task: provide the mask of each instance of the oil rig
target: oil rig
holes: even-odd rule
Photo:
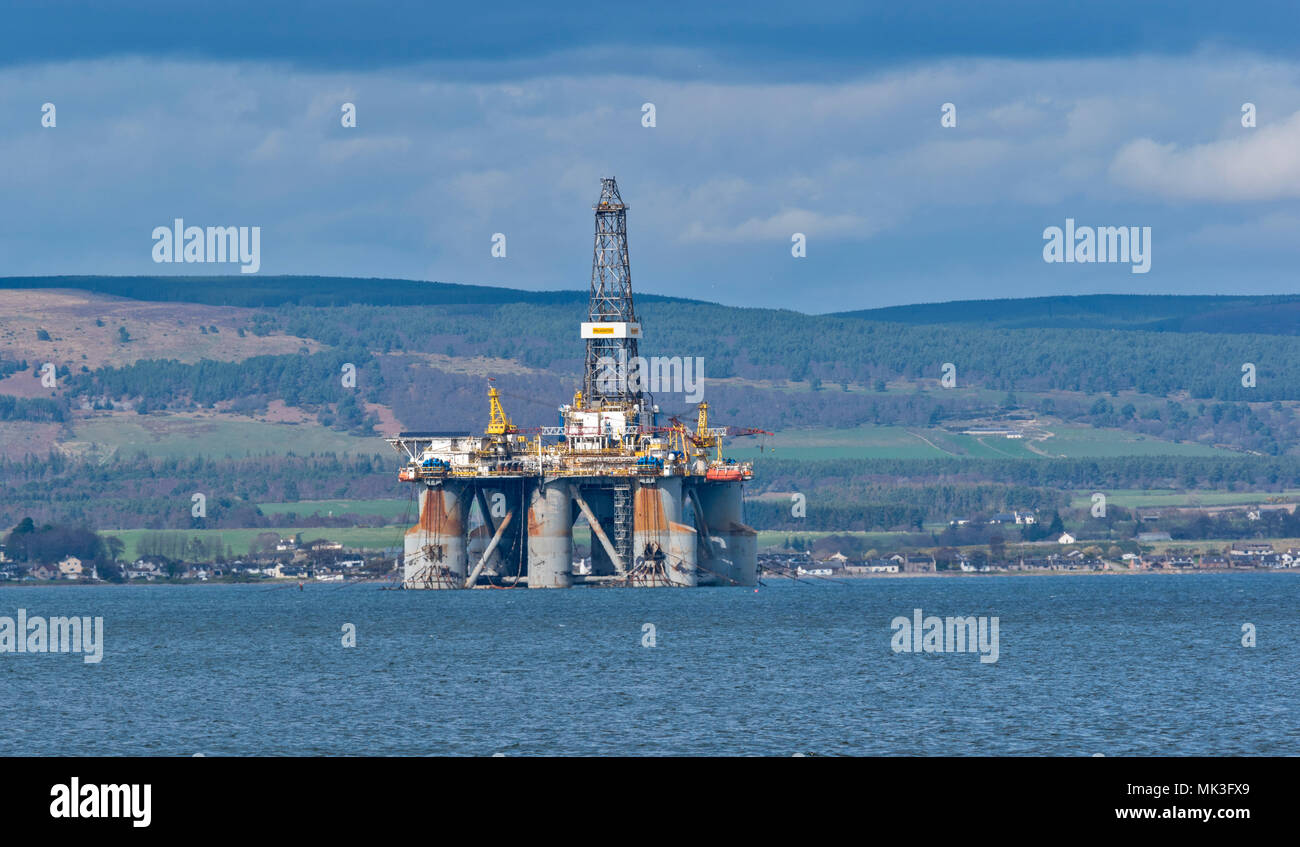
[[[418,486],[419,521],[405,531],[402,587],[410,589],[463,589],[482,587],[566,588],[576,585],[648,587],[749,586],[757,583],[756,532],[742,521],[742,485],[753,476],[752,463],[723,459],[722,442],[726,436],[769,434],[762,430],[710,426],[707,403],[699,402],[693,427],[672,416],[661,426],[659,409],[634,372],[642,329],[634,311],[626,228],[627,211],[614,178],[607,178],[595,207],[595,233],[588,316],[579,333],[586,345],[583,383],[569,404],[559,406],[560,425],[526,428],[513,425],[494,386],[488,390],[489,418],[484,433],[404,432],[386,441],[403,457],[398,480]],[[591,530],[591,562],[575,568],[573,530],[582,519]]]

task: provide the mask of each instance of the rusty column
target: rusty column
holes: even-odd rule
[[[465,532],[467,504],[466,492],[461,484],[449,481],[425,488],[420,493],[420,521],[405,532],[404,547],[403,587],[410,589],[459,589],[463,586],[468,568]]]
[[[634,493],[633,561],[629,569],[630,584],[643,587],[672,586],[695,586],[698,580],[697,561],[697,532],[682,521],[682,482],[679,477],[660,478],[653,483],[639,482]]]

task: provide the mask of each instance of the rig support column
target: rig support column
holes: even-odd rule
[[[742,486],[740,482],[706,482],[695,486],[696,501],[703,511],[702,519],[714,544],[703,543],[704,555],[714,557],[703,565],[709,570],[715,572],[722,585],[752,586],[757,584],[757,539],[755,530],[743,523]]]
[[[698,582],[696,530],[682,523],[682,480],[674,477],[659,479],[651,483],[641,482],[635,488],[634,502],[633,561],[629,573],[632,585],[650,587],[669,585],[694,587]]]
[[[528,511],[528,588],[569,588],[572,584],[573,518],[568,486],[563,480],[550,483],[539,482],[532,491]]]
[[[436,486],[427,486],[420,492],[420,513],[418,523],[406,531],[404,541],[403,587],[410,589],[457,589],[463,587],[468,566],[465,534],[466,500],[462,485],[448,481]]]

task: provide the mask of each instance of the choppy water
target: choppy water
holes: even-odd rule
[[[100,664],[84,664],[78,655],[0,655],[0,755],[460,754],[1047,754],[1088,755],[1297,754],[1300,749],[1300,580],[1289,573],[1180,576],[921,578],[802,584],[777,580],[755,592],[749,589],[418,592],[379,591],[373,586],[150,586],[0,588],[0,615],[99,615],[105,619],[105,656]],[[894,654],[889,621],[918,607],[935,615],[997,615],[1000,619],[1000,661],[982,665],[975,654]],[[1257,647],[1241,647],[1242,623],[1256,625]],[[357,647],[341,647],[344,623],[356,624]],[[655,624],[657,647],[642,647],[644,623]]]

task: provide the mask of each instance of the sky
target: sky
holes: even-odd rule
[[[420,279],[532,289],[586,288],[590,279],[592,217],[601,177],[616,176],[627,204],[633,285],[639,291],[815,313],[928,301],[1091,293],[1295,293],[1300,225],[1300,11],[1286,3],[918,3],[700,4],[494,3],[489,9],[439,8],[423,3],[224,3],[215,11],[137,0],[113,5],[10,2],[0,35],[0,275],[238,273],[238,265],[154,263],[153,231],[181,217],[188,226],[260,226],[260,272]],[[1134,274],[1131,263],[1047,263],[1044,230],[1074,227],[1150,227],[1150,269]],[[355,105],[356,126],[342,126],[344,103]],[[54,104],[55,126],[42,126],[46,103]],[[1243,104],[1253,104],[1254,126],[1243,126]]]

